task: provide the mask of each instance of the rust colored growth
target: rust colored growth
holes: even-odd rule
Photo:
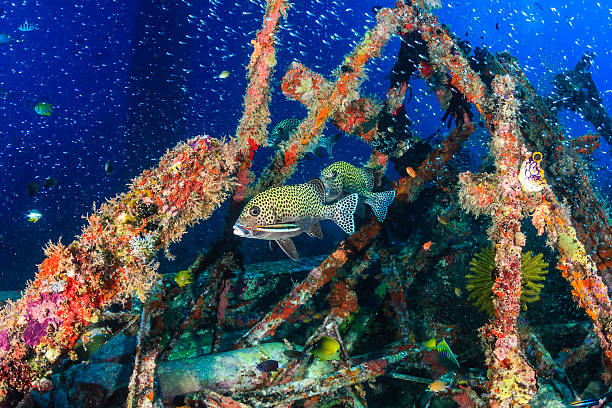
[[[336,282],[333,286],[327,299],[332,309],[332,314],[340,318],[346,318],[352,313],[356,312],[358,308],[357,297],[353,289],[345,282]]]
[[[241,348],[260,343],[267,337],[273,335],[276,328],[290,317],[297,309],[311,298],[316,291],[332,279],[338,270],[351,259],[353,259],[377,236],[381,229],[381,225],[373,220],[339,245],[337,249],[321,263],[321,265],[311,270],[307,277],[293,288],[291,292],[276,305],[273,310],[269,313],[240,339],[236,347]]]
[[[36,377],[45,373],[58,357],[72,348],[88,325],[97,319],[101,311],[113,302],[129,301],[135,294],[145,299],[151,286],[158,276],[148,262],[157,250],[173,241],[178,241],[189,225],[210,215],[228,195],[234,183],[234,175],[238,167],[236,157],[238,150],[235,142],[226,143],[207,137],[198,137],[178,145],[163,156],[158,167],[144,172],[131,183],[130,190],[106,202],[87,219],[88,223],[79,238],[66,247],[59,244],[48,246],[46,252],[47,257],[41,264],[34,283],[29,283],[21,298],[17,302],[3,306],[0,322],[0,335],[9,339],[10,353],[0,349],[0,367],[10,368],[11,372],[5,374],[0,371],[0,395],[26,391]],[[19,317],[29,314],[43,297],[52,307],[52,323],[41,334],[27,320],[18,325]],[[171,206],[173,196],[183,198],[186,186],[190,186],[188,199],[181,203],[181,210]],[[26,365],[36,360],[37,369],[34,375],[18,368]]]
[[[286,0],[269,0],[267,4],[266,11],[261,28],[252,42],[254,48],[247,68],[249,83],[244,99],[245,110],[239,124],[236,134],[241,150],[248,151],[249,147],[248,141],[252,140],[258,145],[263,145],[267,140],[267,126],[270,122],[270,114],[269,110],[270,94],[269,83],[276,63],[275,54],[275,41],[281,17],[285,17],[288,4]]]
[[[421,187],[425,182],[433,180],[435,175],[453,156],[460,148],[462,144],[474,131],[474,125],[464,127],[456,127],[451,133],[427,158],[419,167],[416,173],[416,177],[405,177],[401,178],[394,184],[394,188],[397,192],[396,201],[412,201],[420,191]]]
[[[287,98],[298,101],[308,107],[310,107],[316,99],[322,99],[330,96],[332,91],[331,84],[321,75],[314,72],[302,64],[294,61],[291,64],[283,77],[281,84],[281,89]]]
[[[601,262],[604,266],[606,268],[611,268],[612,266],[612,247],[604,247],[599,249],[597,253]]]
[[[333,86],[321,75],[316,73],[299,63],[293,62],[283,78],[281,85],[281,89],[287,97],[299,101],[309,109],[313,109],[316,103],[322,103],[333,94]],[[344,132],[356,134],[367,142],[371,142],[376,132],[371,130],[375,127],[379,109],[370,98],[359,98],[354,100],[344,109],[337,110],[332,118],[334,125]],[[346,95],[346,84],[342,83],[338,86],[345,91],[340,94]],[[375,122],[368,126],[371,121]]]
[[[478,74],[473,71],[468,62],[460,53],[459,48],[454,42],[446,30],[439,23],[437,17],[423,11],[419,24],[420,32],[430,51],[430,55],[448,70],[451,76],[451,84],[461,92],[471,102],[475,105],[483,117],[487,117],[487,113],[484,108],[487,107],[486,88]]]

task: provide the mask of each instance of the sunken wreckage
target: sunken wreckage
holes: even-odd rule
[[[605,212],[590,182],[583,154],[569,143],[555,116],[560,105],[579,110],[608,138],[610,120],[600,104],[592,104],[596,89],[588,73],[589,55],[571,72],[558,76],[556,93],[545,99],[537,93],[517,62],[508,52],[494,55],[484,49],[471,50],[439,23],[427,2],[397,3],[396,8],[378,10],[377,21],[329,79],[294,61],[285,74],[281,86],[285,95],[304,104],[309,113],[256,181],[250,169],[257,148],[266,143],[269,120],[270,79],[275,63],[275,40],[280,21],[292,10],[285,0],[269,0],[247,70],[249,83],[235,140],[223,141],[200,135],[176,146],[161,158],[158,166],[135,177],[128,191],[106,202],[91,215],[80,236],[68,245],[50,244],[36,276],[17,301],[5,304],[0,314],[0,406],[123,406],[296,407],[367,406],[366,394],[391,387],[374,381],[386,378],[401,384],[429,384],[435,379],[448,379],[442,388],[428,388],[421,398],[446,397],[463,406],[527,406],[544,391],[546,399],[568,404],[578,396],[566,372],[586,357],[600,355],[605,371],[612,369],[612,318],[607,286],[611,284],[611,231]],[[382,178],[389,160],[402,168],[418,160],[413,174],[406,173],[392,186],[397,194],[384,225],[372,217],[326,257],[243,266],[232,224],[246,200],[257,192],[281,184],[292,175],[308,144],[315,142],[328,122],[372,145],[369,165]],[[496,247],[493,293],[494,313],[485,325],[471,333],[474,369],[458,371],[450,378],[437,353],[416,339],[443,338],[469,355],[464,329],[435,321],[436,301],[419,303],[428,312],[418,317],[406,300],[414,282],[438,267],[442,275],[466,268],[468,251],[458,242],[471,233],[468,212],[491,220],[487,235]],[[520,317],[521,253],[529,237],[520,230],[523,217],[556,249],[559,274],[570,283],[572,298],[590,320],[587,324],[556,325],[554,331],[584,338],[576,347],[563,349],[566,357],[554,359],[541,340],[547,335]],[[179,240],[190,224],[209,217],[224,200],[231,200],[225,233],[189,267],[193,283],[180,289],[174,280],[156,273],[155,252]],[[403,105],[410,78],[419,75],[433,88],[452,130],[438,145],[410,151],[410,125]],[[386,97],[382,104],[358,94],[368,60],[376,58],[393,34],[403,38]],[[473,107],[491,136],[491,158],[486,172],[457,174],[451,160],[475,130]],[[407,230],[398,216],[423,193],[429,194],[428,202],[440,222],[430,231],[416,231],[404,244],[392,237]],[[545,172],[555,177],[536,192],[525,194],[517,178],[522,162],[536,151],[546,158]],[[307,353],[325,335],[340,344],[339,360],[319,361]],[[368,343],[369,334],[386,323],[386,335]],[[275,371],[257,369],[258,364],[269,359],[279,362]],[[433,233],[438,238],[434,247],[420,245]],[[301,345],[295,331],[306,332],[310,337]]]

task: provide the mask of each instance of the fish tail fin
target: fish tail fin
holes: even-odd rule
[[[460,366],[454,354],[451,350],[447,342],[444,339],[437,344],[436,348],[440,362],[444,365],[447,369],[452,370],[459,368]]]
[[[355,231],[355,224],[354,215],[358,202],[358,193],[354,193],[335,203],[330,210],[329,218],[330,218],[341,228],[348,234],[353,234]]]
[[[333,159],[333,148],[339,139],[340,139],[341,135],[342,134],[338,133],[331,136],[325,136],[320,139],[319,145],[324,148],[325,148],[330,159]]]
[[[373,193],[373,197],[366,199],[365,201],[372,209],[377,218],[382,223],[386,217],[388,207],[395,198],[396,192],[391,190],[391,191],[380,192],[378,193]]]
[[[341,138],[342,134],[341,133],[337,133],[332,136],[328,138],[327,152],[330,159],[333,159],[333,148],[340,138]]]

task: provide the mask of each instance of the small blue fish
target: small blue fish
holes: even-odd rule
[[[18,28],[18,30],[24,32],[28,32],[33,31],[38,29],[38,26],[31,24],[26,21],[25,22],[21,24]]]
[[[279,365],[278,361],[269,359],[261,362],[256,366],[257,369],[262,372],[269,373],[274,371],[278,371]]]

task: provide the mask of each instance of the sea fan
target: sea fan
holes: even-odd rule
[[[475,254],[474,258],[470,261],[470,271],[473,273],[466,275],[467,284],[466,287],[469,293],[468,299],[474,303],[481,311],[487,312],[489,316],[493,316],[494,312],[492,287],[494,283],[495,269],[495,246],[493,245]],[[542,254],[533,255],[531,251],[522,253],[521,262],[521,302],[523,310],[527,308],[526,304],[534,302],[540,299],[539,295],[541,290],[544,285],[538,282],[544,281],[548,271],[546,268],[550,265],[543,258]]]

